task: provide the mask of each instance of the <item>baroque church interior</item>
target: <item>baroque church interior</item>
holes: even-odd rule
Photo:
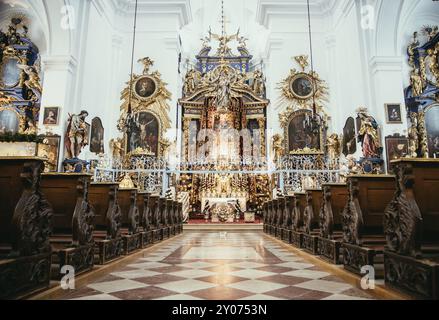
[[[439,1],[427,0],[0,0],[0,299],[73,300],[405,300],[439,299],[439,27]]]

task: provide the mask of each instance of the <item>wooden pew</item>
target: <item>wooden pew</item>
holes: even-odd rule
[[[294,197],[289,195],[288,194],[285,198],[285,208],[283,221],[282,238],[283,241],[289,244],[291,243],[292,223],[292,216],[294,201]]]
[[[181,202],[177,202],[177,226],[178,228],[177,233],[179,234],[183,233],[183,203]]]
[[[344,267],[350,271],[360,275],[363,267],[368,266],[373,266],[375,270],[375,277],[383,277],[384,258],[383,254],[385,242],[383,227],[384,212],[387,205],[391,200],[396,189],[394,181],[396,177],[388,175],[354,175],[347,178],[347,182],[349,194],[348,200],[342,215],[343,233],[343,242],[342,247],[343,263]]]
[[[168,220],[169,222],[169,213],[170,209],[169,204],[169,200],[165,198],[161,198],[159,201],[159,205],[161,200],[162,203],[162,208],[160,211],[160,223],[162,236],[162,240],[168,239],[170,236],[170,230]]]
[[[92,183],[90,187],[90,201],[95,209],[95,228],[94,237],[98,253],[96,257],[96,262],[101,265],[106,264],[120,257],[123,253],[123,241],[121,235],[121,210],[118,201],[118,183]]]
[[[52,279],[59,279],[65,275],[64,267],[69,266],[73,267],[76,275],[80,274],[93,269],[94,265],[95,245],[93,237],[94,226],[93,222],[94,216],[94,210],[89,201],[89,190],[91,175],[86,174],[64,173],[47,173],[42,174],[41,189],[46,196],[53,209],[53,230],[50,240],[52,248]]]
[[[387,243],[385,253],[385,278],[386,284],[417,297],[425,299],[439,299],[439,160],[433,159],[402,159],[391,163],[396,175],[396,193],[386,209],[384,223]]]
[[[272,227],[271,223],[272,217],[272,200],[268,200],[266,203],[266,215],[264,218],[264,223],[267,235],[268,234],[272,234]]]
[[[278,197],[277,201],[278,205],[277,210],[276,232],[276,237],[280,239],[282,239],[283,236],[285,232],[284,227],[284,222],[285,208],[286,210],[285,203],[286,205],[285,197]]]
[[[152,220],[152,230],[153,240],[152,238],[153,243],[156,243],[163,240],[162,223],[162,216],[164,204],[164,199],[157,195],[155,195],[150,197],[150,199],[148,207],[151,213]]]
[[[276,221],[277,213],[277,203],[275,199],[273,199],[270,203],[270,225],[269,223],[270,229],[270,235],[275,236],[276,232],[275,221]]]
[[[303,248],[303,213],[305,209],[306,205],[306,194],[303,192],[298,192],[294,194],[293,210],[292,217],[292,224],[293,228],[291,235],[291,243],[298,248]]]
[[[348,192],[347,185],[341,183],[339,184],[325,184],[322,186],[323,190],[322,203],[321,208],[319,213],[320,217],[320,235],[318,238],[318,254],[324,259],[334,264],[341,264],[341,247],[343,238],[342,225],[342,214],[348,199]]]
[[[53,212],[49,203],[40,191],[40,175],[44,168],[44,160],[32,157],[27,158],[21,157],[0,157],[0,289],[0,299],[7,299],[20,298],[49,287],[51,266],[51,249],[49,241]]]
[[[147,192],[141,191],[137,191],[137,206],[139,210],[140,218],[140,224],[142,231],[139,232],[142,234],[142,248],[146,248],[148,246],[152,244],[152,236],[151,219],[152,219],[151,215],[151,211],[148,209],[149,201],[151,194]]]
[[[277,237],[279,232],[278,228],[279,210],[278,211],[279,205],[279,199],[273,199],[272,204],[272,224],[271,222],[272,228],[272,235],[275,237]]]
[[[178,235],[179,233],[178,211],[178,204],[179,202],[175,200],[173,200],[173,206],[171,224],[172,222],[172,227],[171,234],[174,236]]]
[[[267,201],[262,204],[262,210],[263,228],[263,232],[266,234],[268,234],[268,226],[267,222],[268,214],[268,201]]]
[[[121,230],[123,242],[123,250],[125,255],[126,255],[142,248],[142,234],[140,231],[140,214],[138,206],[138,202],[137,189],[119,189],[117,195],[118,201],[121,211],[121,216],[122,228]]]
[[[322,189],[310,189],[305,191],[306,196],[305,197],[306,203],[305,208],[303,212],[303,225],[302,246],[304,250],[314,255],[318,255],[318,238],[320,234],[319,223],[319,215],[323,200]]]

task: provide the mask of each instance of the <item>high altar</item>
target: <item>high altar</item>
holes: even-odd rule
[[[246,39],[238,34],[228,36],[224,28],[221,35],[210,33],[204,40],[203,48],[196,57],[197,63],[187,71],[182,97],[179,101],[183,113],[182,122],[183,132],[182,155],[182,170],[191,171],[181,178],[181,191],[189,193],[193,212],[204,212],[207,201],[212,208],[223,203],[234,203],[239,205],[241,211],[254,210],[269,196],[269,179],[267,175],[241,173],[254,170],[266,160],[266,111],[270,101],[266,99],[265,81],[262,71],[250,68],[252,57],[246,47]],[[219,44],[216,53],[212,54],[211,40],[217,40]],[[236,53],[228,45],[233,42],[238,43]]]

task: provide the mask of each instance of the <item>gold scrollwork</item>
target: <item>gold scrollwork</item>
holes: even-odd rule
[[[138,61],[144,65],[143,75],[133,75],[132,82],[128,80],[126,88],[122,91],[121,98],[123,101],[121,108],[122,113],[117,125],[122,132],[126,129],[126,120],[130,112],[134,115],[141,113],[150,113],[158,120],[159,126],[159,137],[157,137],[159,142],[158,156],[162,156],[164,152],[169,144],[164,138],[167,130],[171,128],[171,121],[169,115],[170,107],[168,103],[172,96],[170,92],[166,89],[167,84],[161,78],[161,74],[157,71],[151,72],[151,67],[154,63],[150,58],[146,57]],[[129,154],[133,156],[140,155],[153,155],[150,151],[138,148]],[[125,149],[127,146],[125,134]],[[131,88],[133,93],[130,100]]]
[[[278,89],[283,93],[279,99],[278,104],[283,107],[284,111],[280,113],[279,117],[281,125],[284,129],[289,123],[290,115],[294,112],[300,110],[312,110],[315,101],[317,111],[325,121],[329,118],[325,111],[323,105],[328,102],[329,90],[324,80],[320,79],[320,76],[315,72],[309,71],[305,71],[309,65],[308,60],[308,56],[304,55],[293,57],[302,70],[291,69],[289,76],[280,83],[279,82]]]

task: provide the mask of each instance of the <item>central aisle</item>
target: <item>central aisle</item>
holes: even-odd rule
[[[283,245],[268,237],[261,232],[233,233],[205,232],[207,233],[188,233],[157,246],[151,251],[145,252],[144,257],[133,263],[121,268],[83,288],[78,288],[63,299],[119,299],[136,300],[141,299],[192,300],[197,299],[220,300],[237,300],[241,299],[258,300],[283,299],[305,299],[309,300],[330,299],[349,299],[372,298],[367,293],[348,284],[342,280],[322,270],[294,254]]]

